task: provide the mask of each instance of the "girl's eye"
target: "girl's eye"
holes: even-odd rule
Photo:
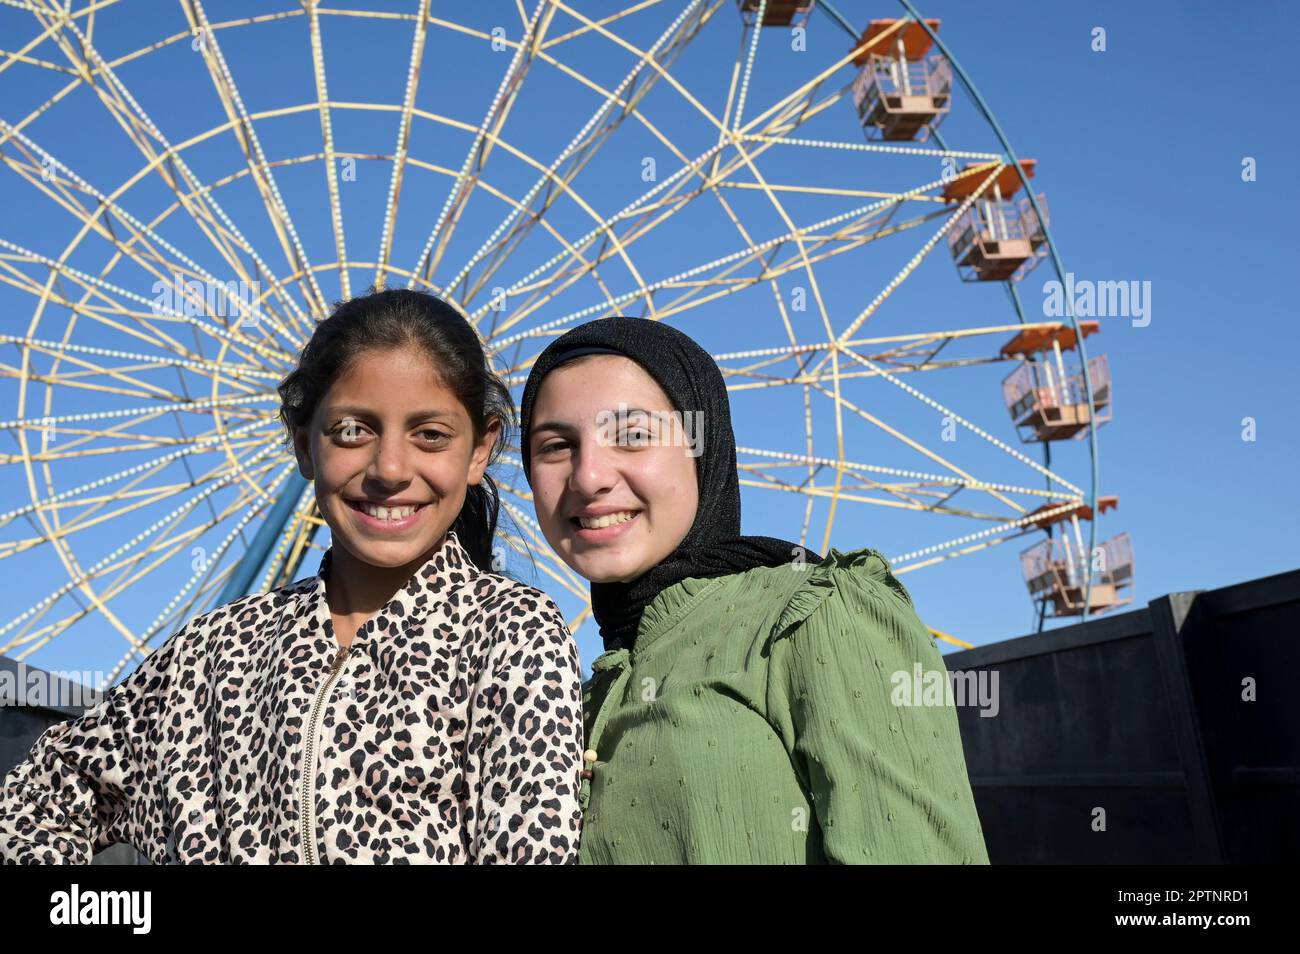
[[[539,448],[538,453],[543,454],[549,453],[570,446],[568,442],[562,441],[555,441]]]
[[[449,435],[435,429],[426,429],[419,432],[422,438],[429,443],[436,443],[441,441],[450,439]]]
[[[357,443],[364,435],[364,429],[358,422],[349,420],[340,423],[330,431],[330,435],[344,443]]]
[[[649,443],[651,436],[650,431],[645,428],[635,428],[624,432],[623,439],[623,443],[632,446],[642,446]]]

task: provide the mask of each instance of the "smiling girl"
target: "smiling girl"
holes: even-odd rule
[[[684,333],[655,321],[614,316],[577,327],[548,345],[532,368],[522,401],[523,462],[544,536],[564,561],[591,582],[592,609],[606,647],[584,688],[583,863],[988,863],[952,704],[910,708],[890,701],[894,675],[912,676],[914,664],[946,674],[943,661],[904,589],[877,550],[831,551],[825,559],[785,540],[740,534],[739,480],[726,386],[714,360]]]
[[[302,475],[313,481],[317,505],[332,535],[317,575],[265,594],[242,598],[189,621],[87,714],[48,729],[0,789],[0,860],[11,862],[89,861],[94,850],[120,841],[133,845],[153,862],[407,863],[576,862],[582,736],[577,649],[555,604],[542,592],[491,571],[499,499],[488,471],[514,410],[506,386],[490,371],[474,329],[449,304],[420,292],[393,289],[350,300],[319,324],[293,372],[280,384],[281,414]]]

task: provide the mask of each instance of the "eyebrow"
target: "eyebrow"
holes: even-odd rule
[[[559,421],[548,421],[534,424],[530,431],[530,435],[545,431],[552,431],[564,433],[574,432],[576,429],[570,423]]]
[[[413,412],[407,416],[408,423],[434,419],[454,419],[456,415],[451,410],[434,408]],[[328,416],[340,416],[371,417],[375,416],[375,412],[367,408],[356,406],[339,406],[328,408]]]
[[[530,429],[530,437],[542,431],[553,431],[563,433],[575,433],[577,429],[571,423],[555,420],[535,424]],[[653,418],[657,415],[667,414],[672,412],[661,411],[657,412],[638,407],[634,408],[629,407],[625,412],[628,417],[638,414],[646,415]],[[617,415],[618,409],[609,409],[597,413]]]

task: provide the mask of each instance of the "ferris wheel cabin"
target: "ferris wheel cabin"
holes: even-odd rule
[[[1080,521],[1093,519],[1093,509],[1081,501],[1071,507],[1064,508],[1058,503],[1049,503],[1028,515],[1043,514],[1042,518],[1034,521],[1034,525],[1051,532],[1052,526],[1061,525],[1061,536],[1053,536],[1022,552],[1020,557],[1022,573],[1032,601],[1039,604],[1045,616],[1058,617],[1083,615],[1089,574],[1092,579],[1091,593],[1087,597],[1089,614],[1104,612],[1132,601],[1131,587],[1134,581],[1134,563],[1131,542],[1128,533],[1122,533],[1098,545],[1091,561],[1086,560]],[[1118,506],[1117,496],[1097,498],[1097,509],[1103,513]]]
[[[1044,225],[1050,222],[1045,195],[1035,194],[1044,218],[1042,223],[1027,197],[1015,198],[1015,194],[1021,187],[1021,179],[1015,168],[1007,166],[958,219],[948,234],[950,250],[962,281],[1021,281],[1048,252]],[[987,177],[977,166],[968,165],[943,189],[942,197],[949,202],[963,202],[980,190]],[[1020,162],[1027,178],[1033,177],[1036,160],[1027,159]]]
[[[814,4],[814,0],[768,0],[764,9],[761,0],[737,0],[744,24],[751,26],[762,8],[762,19],[761,26],[792,26],[797,16],[801,24],[806,21]]]
[[[1068,365],[1063,352],[1076,350],[1077,341],[1073,328],[1063,323],[1052,327],[1028,329],[1019,333],[1001,349],[1004,357],[1020,356],[1023,360],[1002,383],[1004,402],[1023,442],[1030,443],[1083,438],[1090,426],[1099,426],[1111,420],[1111,378],[1106,354],[1089,359],[1088,368],[1092,386],[1092,406],[1088,403],[1082,368],[1076,361]],[[1084,321],[1079,323],[1084,337],[1100,331],[1098,321]]]
[[[859,50],[852,63],[862,68],[851,87],[858,114],[869,141],[925,141],[951,109],[952,68],[945,57],[930,53],[932,39],[917,21],[907,19],[871,20],[855,48]],[[937,33],[941,22],[936,19],[927,19],[926,24]]]

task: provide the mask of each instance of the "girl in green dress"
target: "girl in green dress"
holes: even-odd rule
[[[714,360],[687,335],[657,321],[616,316],[583,324],[554,341],[535,362],[521,402],[521,452],[541,528],[560,558],[591,582],[592,607],[605,647],[583,689],[585,735],[580,856],[582,863],[988,863],[952,704],[905,706],[892,689],[904,674],[910,683],[915,666],[947,674],[933,639],[883,557],[871,548],[819,556],[783,539],[742,535],[735,444],[724,380]]]

